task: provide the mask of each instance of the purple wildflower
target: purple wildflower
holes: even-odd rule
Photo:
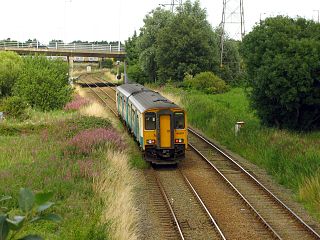
[[[65,105],[64,109],[67,110],[77,110],[81,108],[83,106],[87,105],[90,101],[88,99],[84,98],[77,94],[77,95],[74,96],[73,100]]]
[[[112,143],[118,147],[123,149],[124,147],[124,143],[120,135],[114,130],[113,129],[97,128],[98,129],[93,129],[85,130],[79,133],[70,140],[68,145],[74,148],[75,152],[87,154],[91,152],[94,147],[104,143]]]

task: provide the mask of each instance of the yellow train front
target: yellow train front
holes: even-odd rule
[[[177,163],[184,158],[188,143],[187,138],[187,129],[186,114],[184,110],[158,93],[146,88],[139,84],[124,84],[116,88],[116,103],[119,116],[126,125],[144,152],[146,161],[159,164],[173,164]]]

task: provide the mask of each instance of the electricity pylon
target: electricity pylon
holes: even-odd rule
[[[167,4],[158,4],[164,7],[166,6],[170,6],[171,13],[172,12],[174,12],[176,6],[177,6],[181,7],[183,3],[183,1],[181,0],[171,0],[171,2]]]
[[[225,43],[226,39],[242,40],[245,34],[244,15],[244,13],[243,0],[223,0],[222,21],[221,19],[220,27],[221,31],[220,46],[220,64],[222,68],[224,62],[225,64],[224,59],[226,55]]]

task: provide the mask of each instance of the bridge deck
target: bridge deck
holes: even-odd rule
[[[1,47],[0,45],[0,51],[12,51],[16,52],[21,55],[27,55],[42,54],[50,56],[65,56],[76,57],[74,56],[81,57],[94,57],[119,58],[125,58],[126,54],[126,52],[122,51],[111,51],[101,50],[79,49],[66,49],[44,48],[32,48],[10,47]]]

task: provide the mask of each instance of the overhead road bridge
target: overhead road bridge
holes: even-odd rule
[[[0,42],[0,51],[12,51],[16,52],[21,55],[26,55],[43,54],[49,56],[56,56],[77,57],[89,57],[110,58],[123,59],[127,56],[123,45],[99,44],[94,44],[74,43],[68,44],[58,43],[47,45],[40,45],[39,42],[28,43],[10,42]]]

